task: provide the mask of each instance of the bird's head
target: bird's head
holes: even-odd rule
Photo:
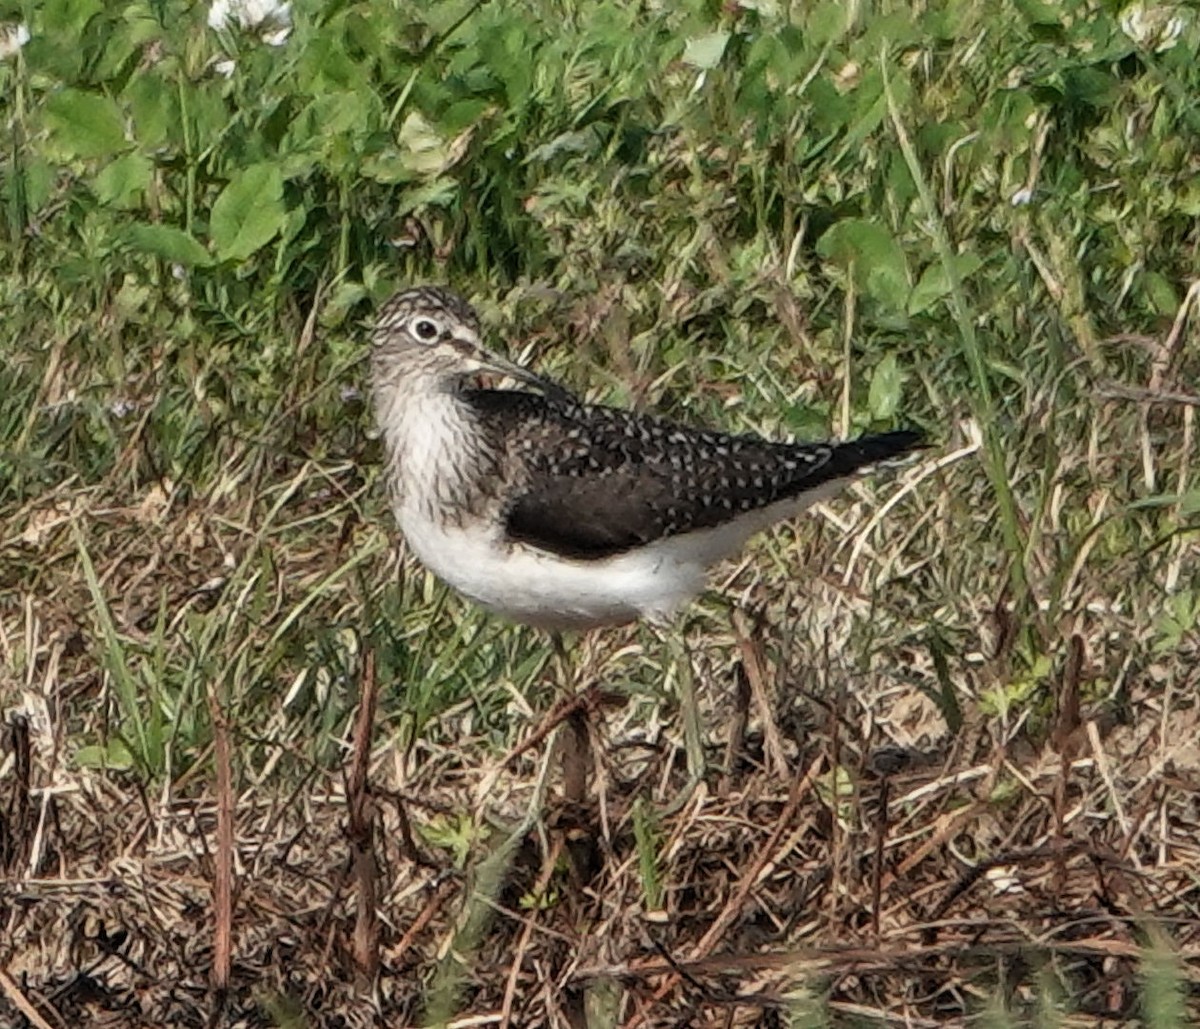
[[[546,388],[548,384],[535,374],[487,350],[481,340],[479,319],[473,308],[457,294],[438,286],[420,286],[399,291],[381,308],[372,333],[372,363],[376,380],[382,382],[401,376],[421,376],[453,389],[465,378],[479,374],[498,374]]]

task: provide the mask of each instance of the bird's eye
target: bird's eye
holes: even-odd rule
[[[429,342],[435,339],[439,334],[439,327],[437,323],[431,319],[427,318],[419,318],[414,321],[412,328],[416,337],[422,341]]]

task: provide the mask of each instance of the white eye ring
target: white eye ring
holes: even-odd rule
[[[411,328],[414,336],[422,342],[431,342],[439,337],[441,330],[439,324],[431,318],[421,316],[413,320]]]

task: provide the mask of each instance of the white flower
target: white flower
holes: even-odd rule
[[[227,78],[231,77],[236,67],[236,61],[231,58],[227,58],[214,61],[212,66],[217,73]]]
[[[292,28],[291,4],[285,0],[213,0],[209,10],[207,22],[210,27],[218,31],[228,29],[234,22],[243,30],[255,32],[264,43],[271,46],[280,46],[287,40]]]
[[[31,37],[27,26],[23,23],[0,25],[0,60],[13,56],[29,41]]]
[[[1027,187],[1022,187],[1014,192],[1010,198],[1010,204],[1014,207],[1028,205],[1033,200],[1033,191]]]
[[[225,29],[231,19],[231,0],[214,0],[210,8],[207,20],[209,27],[217,31]]]
[[[1158,52],[1166,52],[1177,44],[1186,26],[1185,12],[1180,8],[1169,5],[1158,6],[1148,5],[1140,0],[1136,0],[1123,9],[1120,16],[1120,24],[1124,33],[1141,47]]]

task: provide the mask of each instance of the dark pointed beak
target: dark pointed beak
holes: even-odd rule
[[[484,348],[478,338],[472,334],[470,338],[455,336],[455,343],[473,366],[473,371],[500,375],[535,387],[553,399],[572,401],[576,398],[562,386],[504,358]]]

